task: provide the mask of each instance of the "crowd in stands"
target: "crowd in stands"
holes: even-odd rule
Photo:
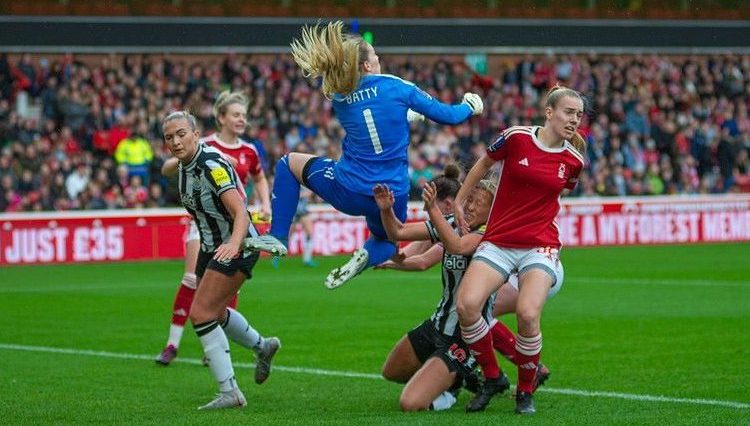
[[[69,54],[54,60],[27,55],[11,58],[0,54],[0,212],[23,211],[176,206],[175,184],[158,172],[169,154],[160,137],[160,118],[173,109],[187,109],[196,114],[206,135],[214,130],[211,106],[216,95],[225,89],[244,90],[252,101],[248,110],[249,125],[246,137],[263,151],[266,170],[272,175],[274,161],[290,150],[337,157],[344,133],[332,113],[331,105],[312,82],[305,79],[289,57],[227,55],[195,62],[158,55],[107,55],[86,63]],[[407,57],[383,58],[383,71],[408,79],[444,102],[458,102],[466,90],[483,94],[486,112],[465,124],[452,127],[420,122],[412,124],[411,166],[413,197],[418,198],[421,183],[440,173],[445,164],[458,161],[466,170],[501,129],[516,125],[543,124],[538,106],[547,90],[557,82],[580,91],[588,100],[587,113],[580,131],[588,143],[588,165],[573,196],[601,196],[718,193],[750,190],[750,56],[688,56],[634,55],[545,55],[500,58],[502,71],[483,76],[475,74],[462,62],[436,57],[429,61]]]

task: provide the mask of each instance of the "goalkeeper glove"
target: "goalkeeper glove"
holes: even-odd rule
[[[483,102],[480,96],[476,94],[472,93],[466,93],[463,97],[462,102],[466,104],[470,107],[472,111],[472,115],[480,115],[483,111]]]

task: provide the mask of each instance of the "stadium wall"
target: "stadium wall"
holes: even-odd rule
[[[184,258],[184,245],[189,219],[182,208],[166,209],[0,214],[0,265],[130,261]],[[710,196],[586,199],[563,199],[558,222],[563,245],[572,247],[653,244],[689,244],[719,242],[750,242],[750,193]],[[369,234],[364,219],[347,216],[323,204],[311,207],[315,230],[314,249],[316,255],[347,254],[362,246]],[[302,250],[303,230],[295,228],[290,238],[290,255],[298,255]],[[409,210],[409,220],[424,220],[425,216],[420,203],[411,203]],[[268,223],[257,223],[261,233],[267,228]]]

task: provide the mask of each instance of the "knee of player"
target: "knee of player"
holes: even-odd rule
[[[405,393],[401,394],[399,402],[401,410],[405,412],[411,412],[425,410],[429,408],[429,402],[426,403],[413,395]]]
[[[519,305],[516,308],[516,314],[519,325],[523,324],[528,327],[533,326],[538,328],[538,325],[540,320],[541,312],[538,308],[531,306]]]
[[[194,324],[199,324],[208,321],[215,320],[217,319],[215,313],[211,312],[204,307],[199,303],[194,302],[191,307],[190,311],[189,316],[190,321]]]
[[[462,324],[468,322],[473,322],[470,320],[476,320],[481,314],[481,305],[476,303],[469,298],[459,297],[456,303],[456,310],[460,320]]]
[[[389,364],[386,363],[383,367],[381,373],[382,376],[385,380],[389,381],[396,382],[397,376],[394,371]]]

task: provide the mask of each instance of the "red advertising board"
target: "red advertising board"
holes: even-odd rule
[[[666,197],[606,199],[580,199],[564,201],[557,221],[564,246],[574,246],[625,245],[750,241],[750,195],[727,195],[722,196]]]
[[[183,258],[188,219],[182,208],[147,210],[10,214],[0,214],[0,265],[167,259]],[[564,246],[586,246],[750,241],[750,195],[727,195],[720,196],[578,199],[564,200],[557,222]],[[339,213],[327,206],[312,206],[311,213],[314,224],[313,246],[316,255],[348,254],[361,246],[369,235],[364,220]],[[302,229],[294,226],[289,241],[290,254],[295,255],[301,252],[304,236]],[[426,218],[419,203],[413,203],[409,210],[409,220],[420,220]],[[258,224],[259,230],[264,231],[268,224]]]

